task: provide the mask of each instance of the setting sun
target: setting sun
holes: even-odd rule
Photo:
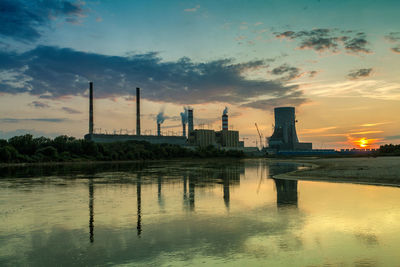
[[[358,145],[362,148],[366,148],[369,144],[368,139],[364,138],[361,138],[361,139],[357,141]]]
[[[379,139],[369,139],[365,137],[355,140],[352,141],[353,144],[362,149],[371,148],[375,143],[379,141]]]

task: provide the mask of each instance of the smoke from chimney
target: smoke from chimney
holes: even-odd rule
[[[157,135],[160,136],[161,136],[161,125],[165,120],[164,112],[162,111],[160,111],[157,115],[156,120],[157,118]]]
[[[188,111],[186,107],[184,107],[184,112],[182,112],[180,113],[181,117],[182,125],[182,136],[186,137],[186,126],[188,119]]]
[[[228,107],[225,107],[224,112],[223,110],[223,115],[227,115],[228,111]]]
[[[157,122],[158,124],[162,124],[165,120],[164,112],[162,111],[160,111],[157,115]]]
[[[188,120],[188,111],[187,107],[184,107],[184,112],[182,112],[180,113],[182,124],[186,124]]]

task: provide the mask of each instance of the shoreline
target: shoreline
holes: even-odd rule
[[[311,167],[308,168],[274,176],[272,178],[291,180],[318,181],[324,182],[347,183],[381,186],[385,186],[400,187],[400,157],[378,157],[376,158],[330,158],[300,159],[285,160],[291,162],[307,164]]]
[[[364,157],[360,158],[303,158],[281,159],[259,158],[271,162],[283,162],[303,164],[304,168],[292,172],[271,176],[275,179],[314,181],[341,183],[348,183],[368,185],[383,186],[400,187],[400,157],[385,157],[367,158]],[[170,162],[181,161],[182,158],[174,159],[140,160],[116,161],[79,161],[57,162],[18,163],[0,163],[0,168],[18,168],[68,166],[88,166],[95,165],[153,163],[160,162]],[[212,160],[215,158],[183,158],[189,161],[207,161]],[[222,160],[241,160],[256,159],[246,157],[241,159],[225,157],[217,159]]]
[[[149,159],[127,160],[105,161],[88,160],[78,161],[64,161],[34,162],[9,163],[0,163],[0,168],[15,167],[27,167],[44,166],[79,165],[103,164],[124,164],[129,163],[162,162],[168,162],[186,160],[190,161],[194,160],[199,161],[204,161],[217,159],[222,160],[234,160],[253,159],[254,157],[249,158],[243,157],[245,158],[225,157],[212,157],[208,158],[182,158],[160,159]]]

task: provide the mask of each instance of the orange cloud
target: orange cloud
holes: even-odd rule
[[[309,134],[320,133],[328,131],[334,129],[338,128],[334,126],[331,127],[327,127],[311,129],[305,129],[300,132],[302,134]]]
[[[362,127],[369,127],[381,125],[391,123],[389,122],[382,122],[378,123],[368,123],[360,125]]]
[[[357,139],[356,139],[349,137],[348,140],[352,145],[362,149],[375,148],[378,146],[375,144],[381,141],[381,139],[371,139],[364,137]]]
[[[383,133],[383,131],[376,130],[378,131],[368,131],[352,132],[349,134],[354,135],[361,135],[370,134],[379,133]]]

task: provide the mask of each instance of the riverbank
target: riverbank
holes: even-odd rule
[[[381,185],[400,186],[400,157],[385,157],[367,158],[364,157],[360,158],[315,158],[309,159],[305,158],[288,160],[288,161],[304,163],[309,165],[309,168],[300,170],[285,174],[273,176],[275,178],[281,179],[304,180],[324,181],[335,182],[355,183],[366,184]]]

